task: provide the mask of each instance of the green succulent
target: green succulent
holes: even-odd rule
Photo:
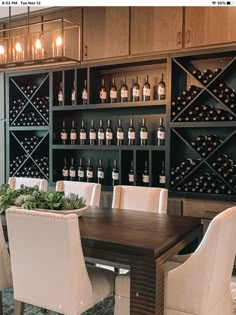
[[[62,199],[63,201],[62,209],[65,210],[72,210],[81,208],[85,206],[85,203],[86,201],[84,197],[80,197],[76,194],[72,194],[72,193],[68,195],[63,197]]]

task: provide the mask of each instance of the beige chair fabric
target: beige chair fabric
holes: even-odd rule
[[[101,188],[101,184],[93,183],[74,182],[70,181],[58,181],[56,184],[56,191],[64,191],[66,195],[72,193],[80,195],[78,196],[83,196],[86,200],[86,205],[99,206],[100,204]]]
[[[114,189],[113,194],[112,207],[115,208],[148,211],[162,213],[166,213],[167,211],[168,190],[163,188],[144,187],[136,186],[115,186]]]
[[[6,213],[12,267],[14,291],[14,299],[23,303],[27,303],[60,313],[68,315],[79,315],[99,301],[107,297],[112,294],[114,287],[114,273],[107,270],[101,270],[95,267],[90,267],[86,269],[81,243],[78,218],[75,214],[65,215],[28,210],[16,209],[9,209]]]
[[[26,187],[31,187],[38,186],[40,191],[46,192],[48,187],[48,181],[44,179],[32,178],[14,177],[10,177],[8,183],[11,189],[16,190],[14,189],[19,189],[21,185],[28,186]]]
[[[236,206],[226,210],[215,217],[212,221],[201,243],[195,252],[182,264],[171,262],[167,262],[173,266],[176,264],[177,268],[170,271],[166,279],[165,302],[165,315],[232,315],[233,311],[232,298],[230,289],[231,277],[236,249]],[[122,279],[120,275],[116,278],[115,291],[115,315],[129,315],[129,309],[130,287],[130,280],[128,275],[124,275]]]

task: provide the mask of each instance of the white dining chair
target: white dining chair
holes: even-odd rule
[[[11,286],[12,286],[12,277],[10,259],[4,236],[1,218],[1,215],[0,217],[0,315],[3,315],[2,295],[2,290]]]
[[[66,195],[72,193],[76,194],[85,198],[86,200],[86,204],[88,205],[95,206],[99,206],[100,204],[101,190],[101,184],[93,183],[76,182],[70,181],[57,181],[56,186],[56,191],[64,191]]]
[[[236,206],[226,210],[215,217],[212,221],[202,241],[194,253],[182,264],[172,262],[168,262],[175,268],[167,273],[165,289],[165,315],[224,315],[233,315],[233,308],[232,297],[230,288],[232,271],[233,267],[236,250]],[[130,315],[130,277],[127,275],[117,277],[115,285],[115,308],[114,315]]]
[[[168,190],[164,188],[145,187],[137,186],[125,186],[119,185],[114,187],[113,193],[112,208],[126,209],[135,210],[148,211],[162,213],[167,213]]]
[[[114,290],[114,273],[110,271],[90,266],[86,267],[81,244],[80,232],[78,218],[76,214],[65,215],[39,211],[18,209],[7,209],[6,214],[12,269],[15,306],[14,315],[20,315],[24,313],[24,303],[30,304],[62,314],[71,315],[79,315],[99,302],[112,294]]]
[[[10,177],[8,182],[10,189],[16,190],[14,189],[19,189],[21,185],[23,185],[29,187],[33,187],[38,186],[40,191],[45,192],[47,191],[48,185],[48,181],[44,179],[33,178],[15,177]]]

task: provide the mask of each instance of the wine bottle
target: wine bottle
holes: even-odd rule
[[[107,94],[105,84],[105,82],[103,78],[102,81],[100,91],[100,103],[106,103],[107,99]]]
[[[110,90],[110,103],[115,103],[117,100],[117,88],[115,83],[115,79],[113,76],[112,80],[112,84]]]
[[[60,82],[60,85],[58,93],[58,105],[61,106],[63,105],[63,99],[64,99],[63,95],[62,82]]]
[[[119,185],[119,170],[117,164],[117,160],[114,160],[114,165],[112,171],[112,184],[113,186],[118,185]]]
[[[143,174],[142,175],[142,182],[144,186],[149,186],[149,178],[148,165],[147,161],[145,161]]]
[[[86,130],[84,126],[84,120],[81,121],[80,136],[80,145],[85,145],[86,143]]]
[[[85,105],[87,104],[88,100],[87,84],[87,80],[84,80],[84,83],[82,91],[82,104]]]
[[[133,86],[132,89],[132,101],[134,102],[138,102],[140,99],[140,87],[138,83],[138,76],[137,76]]]
[[[91,123],[91,125],[89,133],[89,144],[91,145],[95,145],[96,143],[96,129],[94,127],[94,120],[92,120]]]
[[[76,104],[76,91],[75,82],[74,80],[72,89],[71,94],[71,104],[74,105]]]
[[[128,175],[128,179],[129,185],[134,185],[134,164],[132,159],[131,162],[131,163]]]
[[[158,146],[166,145],[165,144],[165,128],[163,124],[163,117],[160,117],[160,124],[157,131],[157,142]]]
[[[86,171],[87,182],[92,182],[94,181],[94,177],[93,170],[91,163],[91,159],[88,159],[88,163]]]
[[[72,122],[72,127],[70,133],[70,140],[72,145],[76,144],[77,136],[77,134],[75,128],[75,123],[73,119]]]
[[[98,183],[103,184],[104,182],[104,170],[102,166],[102,161],[100,158],[99,160],[97,172],[97,181]]]
[[[147,74],[145,81],[145,82],[143,86],[142,93],[142,100],[145,101],[150,101],[151,91],[150,84],[148,80],[148,76]]]
[[[69,175],[70,181],[75,181],[76,179],[76,173],[74,165],[74,158],[71,158],[71,162],[70,166]]]
[[[69,172],[67,164],[67,160],[68,159],[64,158],[64,164],[62,172],[63,180],[68,180],[69,176]]]
[[[128,129],[128,145],[135,145],[135,129],[133,125],[133,120],[131,117],[130,121],[130,125]]]
[[[67,141],[67,133],[65,125],[65,120],[63,120],[63,126],[61,132],[61,140],[63,145],[65,145]]]
[[[105,139],[105,135],[103,127],[103,122],[104,121],[100,120],[100,125],[98,129],[98,145],[104,145]]]
[[[128,102],[128,87],[126,83],[126,77],[124,77],[124,80],[123,80],[120,92],[120,98],[121,102]]]
[[[78,175],[78,181],[80,182],[84,182],[85,180],[85,176],[84,172],[83,161],[81,157],[79,160]]]
[[[161,79],[159,82],[157,88],[157,100],[165,100],[165,83],[163,77],[163,73]]]
[[[117,141],[117,145],[123,145],[124,143],[124,131],[122,127],[122,121],[120,118],[119,121],[118,126],[116,134]]]
[[[113,132],[111,127],[111,123],[109,119],[107,123],[106,134],[106,145],[112,145],[113,137]]]
[[[146,125],[146,121],[144,117],[142,120],[142,125],[140,131],[140,145],[142,146],[147,145],[148,139],[148,131]]]

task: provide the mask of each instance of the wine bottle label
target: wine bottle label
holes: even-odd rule
[[[115,172],[112,172],[112,179],[115,180],[119,180],[119,173]]]
[[[106,139],[111,140],[113,139],[113,133],[111,132],[106,132]]]
[[[72,92],[71,96],[71,100],[74,101],[75,101],[75,92]]]
[[[87,178],[93,178],[93,171],[88,171],[87,169],[86,174]]]
[[[140,139],[147,140],[148,138],[148,134],[145,130],[145,133],[144,131],[140,131]]]
[[[148,88],[144,87],[143,90],[143,95],[146,96],[150,96],[151,94],[151,90]]]
[[[67,133],[61,132],[61,139],[63,140],[67,140]]]
[[[129,174],[128,179],[128,181],[133,183],[134,181],[134,174]]]
[[[159,178],[159,183],[161,184],[165,184],[166,182],[166,176],[160,175]]]
[[[117,135],[117,139],[119,140],[123,140],[124,138],[124,132],[119,132],[118,130]]]
[[[128,90],[121,90],[121,97],[124,98],[128,98]]]
[[[63,94],[64,93],[60,92],[58,94],[58,101],[61,102],[63,101]]]
[[[140,90],[139,89],[133,88],[132,91],[132,96],[139,97],[140,95]]]
[[[117,91],[115,91],[111,90],[110,93],[110,98],[112,99],[116,99],[117,97]]]
[[[82,170],[78,170],[78,177],[80,178],[84,178],[84,171]]]
[[[165,88],[160,86],[158,88],[158,94],[161,95],[165,95]]]
[[[68,177],[69,174],[68,169],[63,169],[62,173],[63,177]]]
[[[88,99],[88,95],[87,91],[83,91],[82,94],[82,99],[88,100],[86,99]]]
[[[80,133],[80,140],[86,140],[86,133],[84,132],[85,133]]]
[[[94,132],[90,132],[89,135],[89,139],[92,140],[96,140],[96,133]]]
[[[77,133],[70,133],[70,139],[72,140],[76,140],[77,138]]]
[[[70,170],[69,173],[70,177],[75,177],[76,175],[76,171],[74,170]]]
[[[100,91],[100,99],[106,99],[107,97],[107,93],[104,91]]]
[[[161,131],[158,131],[157,134],[157,138],[163,140],[165,139],[165,132]]]
[[[98,171],[97,173],[97,177],[103,179],[104,179],[104,172],[102,171]]]
[[[104,132],[100,132],[99,130],[98,135],[98,139],[100,140],[104,140],[105,136]]]
[[[133,140],[135,140],[135,132],[133,131],[128,131],[128,139]]]
[[[142,175],[142,179],[143,183],[149,183],[149,175]]]

